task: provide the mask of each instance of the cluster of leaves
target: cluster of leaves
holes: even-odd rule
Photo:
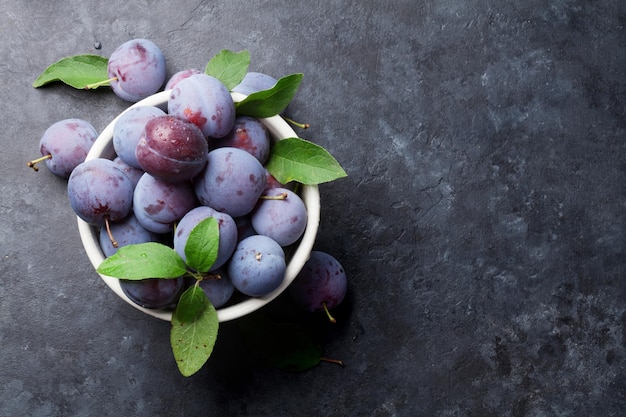
[[[199,285],[202,279],[215,279],[207,276],[217,257],[219,237],[219,227],[215,219],[208,218],[198,224],[191,232],[185,248],[186,262],[169,246],[152,242],[121,247],[114,255],[104,260],[96,270],[101,274],[126,280],[139,280],[149,278],[174,279],[183,276],[196,278],[195,283],[182,294],[172,315],[170,341],[175,360],[182,375],[189,376],[201,369],[212,353],[217,337],[219,324],[217,312]],[[281,183],[294,181],[304,184],[320,184],[346,176],[345,171],[325,149],[309,141],[296,137],[283,139],[274,144],[267,167],[268,171]],[[314,366],[321,360],[321,347],[301,329],[294,325],[275,324],[266,320],[253,322],[248,319],[240,323],[250,345],[267,346],[259,354],[276,366],[286,369],[301,370]],[[51,65],[32,83],[37,88],[58,80],[77,89],[91,89],[106,84],[108,59],[97,55],[78,55],[62,59]],[[250,95],[236,103],[236,114],[259,118],[273,117],[281,113],[293,99],[303,77],[299,72],[280,78],[274,87]],[[206,64],[205,73],[219,79],[231,90],[243,80],[251,61],[248,51],[235,52],[222,50]],[[289,341],[268,345],[260,342],[267,339]]]
[[[139,280],[149,278],[174,279],[183,276],[194,277],[197,281],[182,294],[172,315],[170,341],[175,360],[182,375],[189,376],[198,371],[208,359],[213,349],[217,336],[219,323],[216,311],[199,284],[202,279],[217,279],[207,275],[217,256],[219,237],[219,227],[217,221],[210,217],[200,222],[191,232],[185,248],[186,263],[175,250],[164,244],[153,242],[123,246],[113,255],[105,259],[96,270],[104,275],[131,280]]]

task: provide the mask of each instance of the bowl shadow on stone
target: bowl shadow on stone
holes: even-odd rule
[[[303,372],[278,368],[257,355],[254,347],[247,346],[238,320],[220,325],[220,333],[209,363],[204,371],[205,377],[213,381],[207,386],[219,387],[218,392],[224,392],[229,396],[233,394],[244,395],[270,389],[269,382],[279,386],[292,383],[295,374]],[[297,325],[320,342],[322,350],[322,356],[343,361],[346,367],[355,366],[349,357],[335,357],[335,355],[346,355],[346,338],[353,340],[361,339],[364,335],[364,327],[352,320],[353,298],[350,290],[341,304],[331,311],[337,323],[330,323],[324,312],[310,313],[299,308],[289,295],[289,291],[285,291],[273,301],[247,316],[253,319],[257,315],[262,315],[277,323]],[[322,362],[316,366],[329,367],[329,372],[341,372],[342,368],[335,364]],[[274,377],[257,377],[271,373]],[[351,334],[348,329],[353,329]]]

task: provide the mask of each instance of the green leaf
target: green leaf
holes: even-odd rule
[[[247,72],[250,62],[250,57],[249,52],[245,50],[237,53],[229,50],[222,50],[211,59],[206,66],[205,73],[218,79],[230,90],[239,84],[243,79]]]
[[[297,91],[303,76],[300,72],[280,78],[272,88],[253,93],[248,96],[242,101],[235,103],[237,114],[258,118],[264,118],[273,116],[282,112],[289,104]]]
[[[176,313],[180,322],[185,323],[194,320],[206,307],[209,301],[203,289],[196,285],[193,285],[186,290],[180,297],[176,309]]]
[[[109,276],[124,279],[133,280],[137,280],[149,278],[177,278],[184,275],[187,271],[186,265],[180,256],[171,248],[165,245],[154,242],[148,242],[148,243],[136,244],[120,247],[116,253],[103,261],[97,269],[98,273]]]
[[[244,342],[254,354],[271,365],[283,370],[298,371],[307,370],[319,364],[322,359],[322,350],[321,343],[314,337],[312,332],[294,323],[283,323],[275,322],[261,314],[257,313],[245,317],[239,320],[239,324]]]
[[[32,86],[37,88],[49,83],[57,81],[61,81],[77,89],[85,89],[87,85],[101,83],[109,78],[107,70],[108,59],[98,55],[85,54],[87,55],[79,55],[63,58],[47,67],[39,77],[33,82]]]
[[[172,317],[172,326],[170,334],[170,338],[173,354],[180,372],[184,376],[190,376],[200,370],[212,353],[217,337],[219,323],[216,310],[209,301],[204,308],[192,321],[187,321],[181,320],[181,313],[177,307]],[[184,314],[182,318],[186,318]]]
[[[332,155],[322,147],[311,142],[300,138],[288,138],[279,141],[274,144],[268,161],[266,167],[271,174],[281,183],[286,183],[293,181],[311,185],[332,181],[339,178],[346,177],[346,173]]]
[[[185,253],[187,265],[192,268],[201,273],[208,272],[217,259],[219,243],[219,226],[217,220],[212,217],[208,217],[197,224],[190,233],[185,246]]]

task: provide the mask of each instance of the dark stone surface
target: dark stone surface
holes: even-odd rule
[[[0,72],[2,133],[0,263],[0,416],[237,415],[262,416],[622,416],[626,411],[626,29],[626,7],[624,1],[395,1],[384,3],[369,1],[178,2],[128,1],[2,2],[3,13]],[[346,169],[350,177],[322,186],[322,223],[316,246],[341,260],[350,279],[349,297],[337,313],[338,325],[322,325],[324,355],[345,360],[345,368],[325,363],[302,374],[278,370],[251,361],[239,340],[236,324],[224,324],[214,355],[204,369],[189,379],[179,375],[169,349],[169,324],[146,316],[123,303],[97,277],[83,251],[73,215],[64,194],[66,183],[43,169],[35,174],[24,163],[37,155],[39,137],[52,122],[69,117],[85,118],[99,130],[128,105],[106,91],[83,92],[59,85],[37,90],[29,85],[46,66],[64,56],[85,53],[110,54],[119,44],[133,37],[149,37],[166,52],[169,74],[186,67],[202,67],[219,49],[250,50],[253,68],[278,76],[303,71],[305,77],[290,114],[313,125],[303,136],[326,147]]]

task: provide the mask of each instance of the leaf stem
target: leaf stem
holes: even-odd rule
[[[90,84],[88,84],[83,88],[86,90],[95,89],[101,86],[103,86],[109,84],[113,81],[117,81],[118,78],[117,77],[113,77],[111,78],[94,83]]]
[[[203,275],[201,273],[191,270],[188,267],[187,269],[187,273],[188,275],[196,280],[195,284],[197,284],[203,279],[204,279]]]
[[[258,198],[265,200],[286,200],[288,196],[286,192],[284,192],[280,194],[275,196],[266,195],[262,195]]]
[[[300,123],[293,120],[287,117],[283,116],[283,119],[289,123],[297,127],[304,129],[307,129],[311,126],[307,123]]]
[[[203,275],[202,278],[204,280],[213,279],[218,280],[222,278],[222,277],[220,274],[216,273],[208,273],[210,274]]]

